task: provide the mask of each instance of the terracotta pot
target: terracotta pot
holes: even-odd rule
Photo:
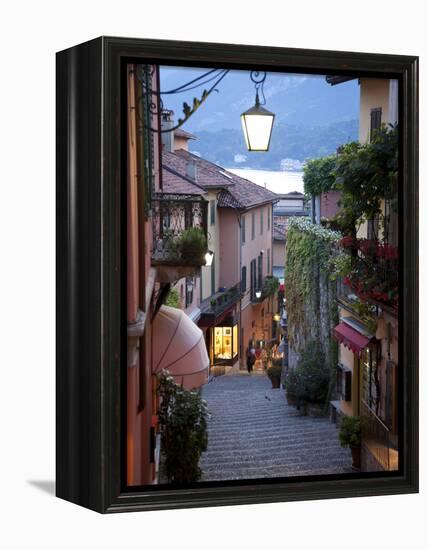
[[[272,389],[279,389],[280,387],[280,378],[273,378],[271,379]]]
[[[362,470],[361,469],[361,446],[350,446],[352,457],[352,469],[358,471]]]

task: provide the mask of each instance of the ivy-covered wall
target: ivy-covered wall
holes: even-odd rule
[[[334,258],[338,248],[338,243],[341,238],[340,233],[313,224],[308,220],[300,218],[291,218],[287,233],[285,271],[286,275],[285,286],[286,305],[288,320],[289,364],[291,368],[295,367],[301,352],[305,349],[306,344],[311,341],[317,341],[321,344],[326,360],[325,368],[333,374],[336,370],[338,358],[338,350],[337,343],[332,337],[332,332],[338,321],[338,311],[336,299],[336,288]]]

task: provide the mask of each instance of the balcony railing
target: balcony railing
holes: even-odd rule
[[[362,434],[362,442],[370,453],[376,460],[379,465],[385,470],[389,471],[398,469],[398,452],[396,446],[396,438],[387,427],[364,402],[361,402]]]
[[[200,303],[201,317],[199,324],[208,326],[213,323],[241,299],[242,295],[240,285],[239,283],[223,291],[217,292],[209,298]]]
[[[385,305],[393,310],[397,310],[398,306],[398,248],[386,243],[368,239],[357,239],[346,235],[341,241],[341,246],[349,251],[352,261],[352,266],[344,281],[351,287],[360,300],[369,303]]]
[[[158,193],[152,202],[153,208],[153,215],[152,219],[153,229],[152,264],[157,265],[190,266],[200,266],[204,264],[203,253],[191,254],[191,247],[183,248],[183,238],[188,230],[195,229],[200,230],[201,235],[196,234],[199,244],[195,243],[195,250],[201,249],[198,236],[202,242],[207,239],[207,213],[208,203],[205,199],[190,195],[179,195]]]

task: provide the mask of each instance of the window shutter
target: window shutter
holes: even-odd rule
[[[215,225],[215,224],[216,218],[215,220],[216,214],[216,201],[214,200],[210,200],[210,225]]]
[[[374,132],[380,129],[381,128],[382,108],[378,107],[379,108],[375,108],[371,109],[370,116],[370,140],[371,142],[374,136]]]
[[[250,298],[253,300],[255,297],[256,276],[256,261],[255,259],[251,261],[250,268]]]
[[[344,374],[343,385],[343,399],[346,401],[351,401],[352,397],[352,373],[350,370],[346,370],[343,374]]]
[[[241,270],[241,292],[245,292],[246,290],[246,277],[247,279],[246,270],[247,272],[246,266],[243,266]]]
[[[395,387],[396,365],[391,361],[386,361],[386,381],[385,408],[385,423],[391,430],[393,427],[394,403]]]
[[[261,289],[262,289],[262,257],[261,253],[258,257],[258,288]]]

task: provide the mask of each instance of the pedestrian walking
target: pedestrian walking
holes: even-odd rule
[[[247,349],[247,369],[249,374],[251,374],[252,370],[256,361],[256,357],[253,349],[250,344],[248,348]]]

